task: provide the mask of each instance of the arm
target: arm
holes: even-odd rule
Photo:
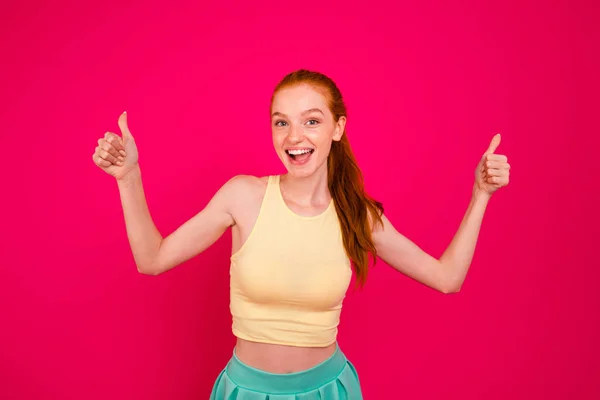
[[[152,219],[145,198],[139,166],[136,167],[122,179],[117,180],[123,209],[128,237],[134,258],[139,272],[151,275],[157,275],[166,271],[201,253],[216,241],[234,221],[231,212],[231,205],[235,195],[238,179],[232,179],[220,188],[204,209],[187,221],[176,230],[165,238],[161,236]]]
[[[459,291],[465,279],[472,260],[486,207],[490,196],[474,191],[473,196],[456,234],[448,247],[439,259],[432,257],[410,240],[398,232],[386,217],[382,216],[384,224],[382,228],[378,227],[373,233],[373,238],[380,258],[395,269],[420,282],[443,293],[453,293]]]
[[[500,135],[496,134],[475,169],[475,182],[470,203],[459,227],[452,241],[439,260],[429,255],[408,239],[398,233],[389,221],[383,216],[383,227],[373,230],[373,237],[379,256],[393,268],[426,285],[445,293],[452,293],[460,291],[470,266],[474,253],[484,214],[492,194],[500,188],[508,185],[510,165],[506,156],[494,153],[500,143]]]

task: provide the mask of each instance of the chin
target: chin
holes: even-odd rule
[[[320,164],[316,163],[315,160],[310,160],[313,161],[306,164],[300,166],[292,164],[288,162],[284,162],[284,165],[287,171],[289,176],[295,178],[306,178],[316,174],[321,168],[326,168],[326,163],[324,162]]]
[[[289,166],[286,166],[287,171],[289,176],[295,178],[305,178],[310,176],[315,173],[314,169],[299,169],[294,167],[290,168]]]
[[[285,158],[282,162],[284,166],[287,171],[288,175],[296,177],[309,175],[313,172],[315,168],[311,164],[313,163],[306,164],[301,166],[295,165],[291,163]]]

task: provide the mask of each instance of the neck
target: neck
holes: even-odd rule
[[[294,201],[294,203],[304,206],[308,206],[328,203],[331,199],[328,185],[327,162],[313,174],[305,177],[295,177],[289,174],[283,175],[281,181],[282,192],[285,193],[285,197]]]

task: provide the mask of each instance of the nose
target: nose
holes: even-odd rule
[[[302,126],[297,125],[292,127],[291,128],[288,136],[288,140],[293,143],[299,143],[303,141],[304,137],[304,132]]]

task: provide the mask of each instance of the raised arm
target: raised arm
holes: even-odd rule
[[[214,243],[234,221],[231,210],[244,187],[238,183],[243,180],[234,178],[220,188],[205,208],[164,239],[152,220],[147,204],[142,183],[142,176],[138,160],[138,150],[128,126],[126,112],[119,117],[118,123],[123,137],[109,131],[100,139],[93,155],[94,162],[104,171],[115,178],[118,184],[129,243],[139,272],[152,275],[156,275],[166,271],[200,253]]]
[[[448,247],[439,259],[434,258],[422,250],[414,243],[398,232],[387,218],[383,215],[383,227],[377,226],[373,232],[373,237],[379,257],[395,269],[420,282],[443,293],[454,293],[460,291],[471,264],[485,211],[492,194],[498,189],[508,184],[510,166],[505,155],[493,154],[500,143],[500,136],[496,135],[481,159],[475,171],[475,182],[470,203],[455,235]]]
[[[177,229],[165,238],[161,236],[154,223],[149,212],[144,194],[140,171],[138,166],[130,175],[118,182],[128,237],[134,258],[139,272],[152,275],[158,275],[182,263],[199,254],[213,244],[234,222],[231,212],[231,207],[236,190],[236,180],[232,179],[220,188],[203,210],[184,223]]]

